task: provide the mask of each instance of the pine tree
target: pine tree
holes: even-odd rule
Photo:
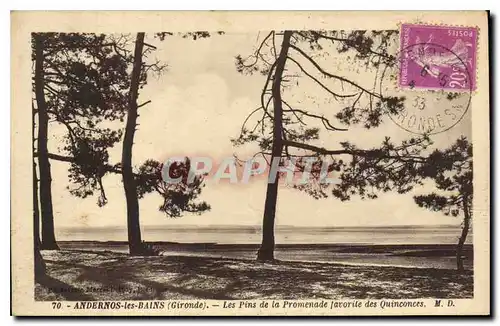
[[[446,149],[433,151],[429,156],[426,162],[420,169],[419,174],[424,178],[431,179],[439,193],[434,192],[424,195],[418,195],[414,197],[415,202],[420,206],[434,211],[442,211],[445,215],[458,216],[462,211],[463,215],[462,231],[459,237],[456,249],[456,257],[457,269],[460,273],[464,271],[463,260],[463,249],[471,224],[472,214],[473,184],[473,169],[472,146],[465,137],[460,137],[453,145]]]
[[[243,74],[260,73],[267,77],[260,97],[260,106],[251,112],[244,122],[239,137],[233,140],[234,145],[256,142],[261,150],[254,155],[263,155],[269,163],[269,157],[279,160],[282,167],[288,161],[295,159],[298,170],[305,170],[307,157],[318,158],[312,169],[313,174],[320,174],[320,168],[326,158],[330,158],[328,172],[338,171],[341,183],[332,187],[331,194],[342,200],[348,200],[351,195],[357,194],[364,198],[376,198],[376,190],[387,191],[395,189],[400,192],[408,192],[412,186],[404,182],[412,176],[405,173],[412,173],[423,160],[418,154],[430,145],[430,139],[426,136],[411,138],[397,145],[387,138],[379,147],[361,149],[348,142],[339,142],[339,149],[328,149],[310,144],[320,139],[320,132],[331,133],[346,132],[351,125],[360,125],[367,129],[379,127],[385,114],[396,114],[404,108],[405,97],[384,96],[375,86],[369,87],[324,68],[322,59],[332,55],[325,47],[333,47],[335,52],[347,55],[353,65],[362,64],[368,69],[381,69],[396,65],[396,58],[388,52],[397,35],[398,31],[294,31],[288,30],[281,33],[272,30],[260,43],[255,52],[244,59],[240,54],[236,58],[236,70]],[[257,255],[258,260],[271,262],[274,258],[274,228],[279,175],[274,182],[268,182],[264,209],[262,243]],[[331,114],[337,122],[310,109],[299,108],[302,103],[292,102],[294,91],[300,93],[300,85],[306,78],[329,96],[329,103],[337,103],[338,111]],[[314,182],[294,187],[318,198],[328,197],[327,189],[332,185]],[[252,128],[247,127],[252,120],[256,121]],[[276,46],[281,42],[281,47]]]
[[[76,195],[85,197],[97,189],[101,189],[100,203],[104,204],[106,199],[101,180],[104,173],[102,167],[106,165],[108,160],[107,152],[121,137],[121,132],[98,126],[105,120],[123,119],[124,113],[124,103],[128,82],[126,66],[117,51],[124,45],[100,34],[72,33],[32,33],[32,58],[34,62],[33,79],[34,100],[36,105],[34,122],[38,130],[37,145],[33,154],[37,157],[40,177],[39,197],[41,210],[42,232],[41,249],[58,249],[55,237],[51,182],[51,169],[49,159],[57,157],[71,163],[70,180],[80,185],[69,190]],[[71,157],[55,156],[48,152],[49,127],[53,122],[64,125],[67,131],[61,151]]]
[[[164,183],[161,176],[162,163],[150,159],[137,169],[132,166],[132,154],[133,136],[137,127],[138,109],[152,101],[137,104],[139,92],[147,83],[148,74],[161,72],[167,67],[158,61],[148,62],[147,56],[157,48],[144,42],[144,36],[140,37],[143,46],[140,52],[131,53],[130,47],[142,44],[135,42],[125,35],[106,35],[70,33],[34,33],[33,38],[33,59],[40,66],[35,65],[34,79],[35,99],[38,105],[35,111],[40,119],[40,108],[46,108],[48,129],[49,121],[63,125],[67,132],[60,153],[50,153],[42,148],[48,143],[47,132],[38,137],[39,147],[34,153],[41,163],[47,161],[49,168],[40,173],[40,185],[44,178],[50,180],[50,159],[69,163],[70,193],[82,199],[98,193],[97,204],[103,207],[108,201],[102,179],[109,173],[123,175],[124,186],[128,189],[126,193],[128,211],[130,252],[134,254],[144,254],[139,225],[138,199],[150,192],[158,192],[164,200],[159,209],[169,216],[180,216],[183,211],[200,213],[211,208],[206,202],[195,202],[204,186],[202,176],[196,177],[193,183],[172,185]],[[52,208],[52,202],[40,197],[41,207],[48,207],[42,215],[42,238],[47,238],[45,249],[56,249]],[[123,121],[127,116],[126,133],[123,143],[124,157],[120,163],[110,163],[108,151],[120,141],[123,133],[119,125],[116,129],[102,127],[106,121]],[[177,171],[185,171],[191,164],[187,161],[176,167]],[[51,198],[50,184],[39,193]],[[191,37],[206,37],[203,32],[185,34]]]

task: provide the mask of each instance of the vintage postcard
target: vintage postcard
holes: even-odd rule
[[[488,12],[416,12],[73,12],[12,12],[12,24],[12,230],[12,314],[19,316],[103,316],[107,315],[190,316],[490,315],[490,194]]]

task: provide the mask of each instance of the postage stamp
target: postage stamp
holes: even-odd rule
[[[477,88],[477,47],[478,27],[459,27],[418,24],[402,24],[401,28],[399,50],[395,57],[394,65],[389,65],[380,76],[380,92],[387,98],[404,98],[404,104],[401,109],[394,111],[388,110],[390,119],[401,128],[411,133],[421,135],[425,134],[429,135],[441,133],[449,130],[460,123],[466,114],[470,106],[473,91]]]
[[[11,314],[18,316],[346,316],[490,315],[490,120],[487,12],[173,12],[52,12],[12,12],[12,116],[11,205],[11,225]],[[428,21],[477,27],[457,28],[399,24],[418,21],[424,14]]]
[[[455,91],[461,91],[476,90],[477,45],[478,29],[474,27],[461,27],[426,25],[402,24],[400,37],[402,54],[399,76],[399,86],[405,88],[438,89],[443,89]]]

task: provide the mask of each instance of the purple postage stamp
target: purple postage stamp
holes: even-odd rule
[[[403,88],[440,89],[450,91],[473,91],[476,87],[476,70],[478,30],[474,27],[460,27],[425,25],[409,24],[402,24],[400,37],[401,45],[399,80],[399,86]]]

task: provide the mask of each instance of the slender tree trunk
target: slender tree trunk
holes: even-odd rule
[[[470,209],[468,206],[466,198],[464,198],[462,204],[463,202],[464,218],[464,222],[463,227],[459,241],[457,245],[456,255],[457,267],[457,271],[459,272],[464,272],[463,257],[462,258],[464,244],[469,231],[471,218],[470,213]]]
[[[41,244],[40,237],[40,230],[39,223],[40,215],[39,217],[38,198],[38,183],[36,169],[36,164],[37,163],[33,162],[33,209],[34,231],[34,263],[35,281],[39,280],[45,276],[46,270],[46,266],[40,251]]]
[[[36,248],[40,248],[41,243],[40,238],[40,226],[39,219],[40,217],[38,204],[39,206],[38,193],[38,181],[36,169],[36,164],[37,163],[33,162],[33,201],[34,219],[33,223],[34,227],[34,243]]]
[[[138,33],[136,39],[134,55],[134,61],[131,79],[131,83],[129,95],[129,102],[126,126],[123,143],[122,154],[122,175],[127,205],[127,217],[129,252],[133,255],[142,253],[142,245],[139,218],[139,206],[136,186],[132,168],[132,151],[138,113],[137,114],[138,107],[137,100],[138,96],[139,80],[142,67],[142,57],[145,33]]]
[[[277,62],[272,86],[272,90],[274,113],[273,140],[272,155],[272,160],[281,158],[283,146],[282,141],[282,134],[283,130],[282,119],[281,81],[285,66],[289,48],[292,31],[285,31],[280,53]],[[279,172],[273,183],[268,182],[265,203],[262,233],[262,243],[257,255],[257,260],[262,261],[270,261],[274,260],[274,251],[275,243],[274,232],[275,218],[278,190]]]
[[[34,263],[35,281],[40,280],[45,274],[45,264],[41,255],[40,250],[41,245],[40,236],[40,220],[38,192],[38,184],[37,169],[35,159],[33,156],[33,224],[34,251]],[[35,154],[35,117],[36,115],[34,107],[32,107],[32,150]]]
[[[35,91],[38,113],[38,137],[37,141],[39,169],[40,173],[40,197],[42,225],[42,239],[41,248],[50,250],[59,249],[55,237],[52,199],[51,186],[51,169],[48,154],[48,118],[47,105],[45,101],[44,88],[44,73],[43,68],[44,54],[43,56],[44,48],[43,35],[37,34],[35,38]]]

